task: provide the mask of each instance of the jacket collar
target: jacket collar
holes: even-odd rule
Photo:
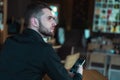
[[[24,30],[23,33],[24,34],[32,38],[33,39],[35,39],[35,41],[40,41],[45,42],[40,34],[34,30],[33,30],[29,28],[28,28]]]

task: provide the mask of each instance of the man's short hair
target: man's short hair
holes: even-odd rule
[[[42,9],[44,8],[48,8],[50,11],[51,9],[48,4],[47,4],[43,2],[36,2],[34,3],[33,3],[27,6],[27,8],[24,14],[25,24],[25,26],[28,26],[29,25],[29,21],[31,17],[36,17],[37,18],[41,16],[43,14]]]

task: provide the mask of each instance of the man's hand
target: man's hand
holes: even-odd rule
[[[83,66],[82,65],[78,65],[78,68],[77,73],[80,73],[82,76],[83,72]]]

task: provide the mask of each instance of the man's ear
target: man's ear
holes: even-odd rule
[[[31,25],[36,27],[39,26],[39,22],[37,18],[32,17],[30,20],[31,20],[30,23],[31,21]]]

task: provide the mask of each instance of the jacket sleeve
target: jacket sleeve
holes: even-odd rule
[[[64,68],[63,64],[61,64],[60,59],[57,54],[54,50],[54,49],[51,48],[53,47],[49,47],[47,50],[48,50],[46,54],[45,66],[46,72],[51,79],[54,80],[82,80],[82,75],[78,73],[76,73],[74,77],[70,77],[70,75],[69,75],[67,70]]]

